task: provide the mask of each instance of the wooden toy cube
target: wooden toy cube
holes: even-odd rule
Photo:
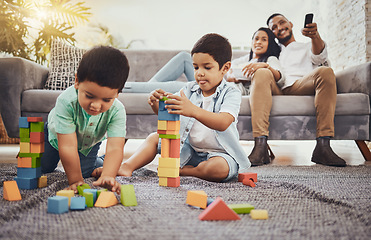
[[[20,152],[23,153],[30,153],[30,143],[28,142],[20,142]]]
[[[61,214],[67,212],[68,212],[68,206],[69,198],[64,196],[54,196],[48,198],[48,203],[47,211],[48,213]]]
[[[253,219],[257,220],[261,220],[268,219],[268,212],[267,210],[259,209],[255,209],[250,211],[250,217]]]
[[[166,158],[170,157],[169,156],[170,150],[170,139],[161,139],[161,157]]]
[[[94,206],[94,197],[92,192],[88,192],[84,191],[83,193],[83,197],[85,197],[87,207],[89,208]]]
[[[180,158],[167,158],[161,157],[160,156],[159,161],[158,167],[161,168],[179,168],[180,166]]]
[[[30,132],[44,132],[44,122],[31,122],[30,125]]]
[[[29,123],[27,119],[27,117],[19,117],[19,128],[21,128],[28,129],[29,127]]]
[[[204,209],[207,207],[207,195],[204,191],[200,190],[200,191],[189,190],[187,193],[186,204]]]
[[[158,167],[158,176],[161,177],[172,177],[174,178],[179,177],[179,168],[166,168]]]
[[[97,189],[84,189],[83,192],[86,193],[84,192],[89,192],[93,194],[93,201],[94,205],[97,199]]]
[[[38,178],[31,178],[19,177],[15,177],[14,180],[16,181],[19,188],[20,189],[26,189],[30,190],[31,189],[35,189],[37,188]]]
[[[44,142],[40,143],[30,143],[30,152],[33,153],[43,153],[44,151]]]
[[[120,198],[122,205],[127,206],[137,206],[137,201],[135,193],[134,186],[129,184],[127,185],[121,185],[121,194]]]
[[[20,193],[18,186],[16,181],[4,181],[3,184],[3,197],[5,200],[12,201],[18,201],[22,199]]]
[[[38,188],[42,188],[47,186],[47,176],[40,176],[42,177],[38,178]]]
[[[85,210],[87,206],[86,205],[86,201],[85,197],[81,197],[82,196],[78,197],[72,197],[70,200],[70,210]]]
[[[89,185],[85,183],[86,184],[83,184],[79,186],[77,186],[78,194],[81,196],[83,196],[83,190],[86,189],[90,189],[90,186]]]
[[[45,136],[43,132],[31,132],[30,135],[30,142],[33,143],[43,143],[44,141],[44,136]]]
[[[68,204],[70,207],[71,202],[71,198],[74,197],[74,191],[72,190],[61,190],[57,192],[56,195],[59,196],[63,196],[68,197]]]
[[[28,128],[20,128],[19,131],[19,135],[21,139],[28,138],[30,138],[30,129]]]
[[[171,139],[170,142],[170,146],[169,157],[172,158],[179,158],[180,156],[180,139]]]
[[[175,177],[177,178],[167,178],[167,186],[170,187],[179,187],[180,185],[180,177]]]

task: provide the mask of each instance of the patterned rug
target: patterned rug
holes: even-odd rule
[[[288,166],[263,166],[250,169],[259,174],[256,188],[245,186],[235,180],[227,183],[213,183],[190,177],[182,177],[180,188],[159,187],[156,173],[145,168],[137,170],[131,178],[116,177],[121,184],[134,184],[138,203],[137,207],[126,207],[120,204],[109,208],[90,208],[84,211],[72,211],[59,215],[47,213],[47,198],[55,195],[57,191],[67,186],[67,181],[64,173],[60,171],[48,174],[48,187],[34,190],[21,190],[22,200],[15,202],[5,201],[2,196],[3,181],[12,180],[16,175],[16,166],[12,164],[0,164],[0,239],[152,239],[320,239],[369,239],[371,235],[371,165],[340,168],[321,166],[292,167]],[[198,216],[203,210],[193,208],[185,204],[187,190],[203,190],[212,198],[219,196],[228,204],[237,203],[250,203],[257,209],[267,209],[269,213],[269,220],[254,220],[248,215],[240,215],[241,221],[199,221]],[[85,180],[92,186],[93,177]]]

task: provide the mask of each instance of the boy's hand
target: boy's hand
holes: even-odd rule
[[[169,104],[164,106],[168,109],[168,113],[174,114],[178,114],[189,117],[194,117],[194,113],[197,111],[197,107],[187,98],[183,91],[182,89],[180,92],[180,96],[174,95],[168,95],[167,97],[171,99],[165,101],[165,104]]]
[[[157,89],[153,91],[152,90],[151,94],[148,99],[148,104],[152,106],[157,102],[160,100],[158,99],[162,99],[163,96],[166,96],[166,92],[164,90],[160,89]]]
[[[118,194],[120,194],[121,187],[120,187],[121,185],[116,181],[114,177],[106,176],[101,176],[97,181],[93,182],[93,185],[96,186],[100,186]]]
[[[63,190],[73,190],[76,195],[78,193],[77,186],[80,186],[86,183],[83,181],[80,181],[76,182],[72,184],[68,187]]]

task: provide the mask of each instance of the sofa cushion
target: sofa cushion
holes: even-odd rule
[[[44,89],[53,90],[64,90],[75,83],[75,74],[82,56],[86,51],[66,44],[57,40],[53,40],[51,45],[50,64],[49,74]]]

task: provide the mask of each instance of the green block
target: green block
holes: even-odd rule
[[[36,168],[41,166],[41,158],[39,157],[32,157],[32,168]]]
[[[31,122],[30,125],[30,132],[44,132],[44,122]]]
[[[81,196],[83,196],[84,191],[82,190],[86,189],[90,189],[90,186],[89,185],[85,183],[86,184],[83,184],[79,186],[77,186],[78,194]]]
[[[20,138],[20,142],[25,142],[29,143],[30,142],[30,138]]]
[[[26,157],[37,158],[41,158],[42,154],[43,153],[19,153],[19,155],[17,156],[22,157]]]
[[[105,192],[109,190],[105,189],[99,189],[101,190],[97,190],[97,197],[98,199],[101,192]]]
[[[166,97],[164,95],[161,100],[160,98],[160,101],[165,101],[170,99]]]
[[[134,186],[132,185],[121,185],[121,189],[120,200],[122,205],[127,206],[137,206],[137,201],[135,193]]]
[[[20,138],[30,138],[30,129],[28,128],[20,128],[19,130],[19,134]]]
[[[249,204],[228,204],[228,207],[232,209],[232,210],[238,214],[246,214],[250,213],[250,211],[254,209],[254,206],[253,206]]]
[[[159,134],[159,138],[172,139],[179,139],[180,138],[180,134],[173,135],[171,134]]]
[[[87,207],[93,207],[94,205],[94,197],[92,192],[83,192],[83,197],[85,197]]]

